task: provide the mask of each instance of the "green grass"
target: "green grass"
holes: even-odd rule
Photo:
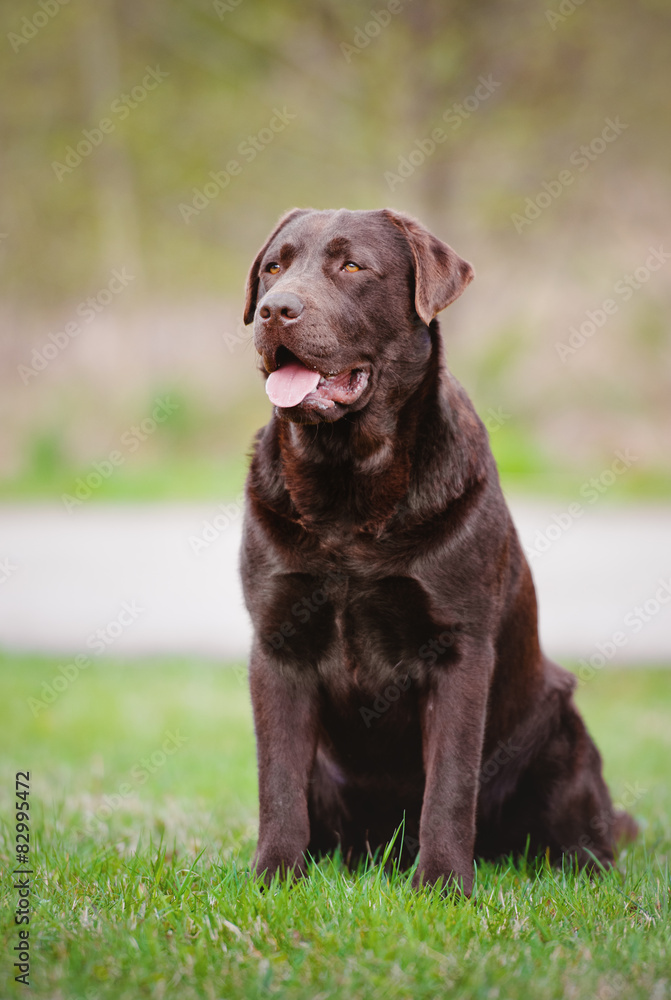
[[[11,981],[16,893],[6,872],[12,865],[14,772],[30,769],[34,880],[30,935],[32,996],[43,998],[268,998],[491,998],[663,998],[671,996],[669,910],[671,670],[603,672],[579,690],[579,700],[603,754],[614,798],[629,802],[643,829],[639,842],[621,855],[617,871],[595,880],[535,863],[479,866],[473,900],[444,899],[435,891],[412,892],[406,875],[372,864],[353,875],[335,861],[322,861],[301,884],[263,891],[247,876],[255,838],[256,793],[254,745],[245,675],[241,668],[221,669],[210,663],[160,660],[129,663],[99,660],[71,681],[49,707],[33,715],[27,699],[42,699],[65,661],[4,655],[0,660],[4,696],[0,708],[3,735],[2,775],[3,953],[3,998],[29,994]]]
[[[521,424],[510,424],[490,431],[490,442],[504,489],[517,494],[572,501],[581,499],[580,488],[610,468],[614,455],[605,454],[591,465],[585,464],[571,466],[554,455]],[[632,466],[601,494],[599,501],[609,503],[662,501],[671,499],[671,473],[667,467],[655,467],[641,463]],[[486,420],[486,409],[481,414]]]
[[[232,498],[243,490],[248,460],[242,450],[234,454],[227,454],[217,462],[185,456],[149,461],[117,467],[111,475],[94,487],[86,497],[86,502],[110,501],[133,502],[178,501],[208,501]],[[62,502],[62,495],[66,493],[76,497],[83,481],[86,488],[88,476],[96,470],[91,466],[77,468],[64,464],[44,469],[38,466],[30,466],[14,477],[0,481],[0,502],[25,501],[43,501]]]

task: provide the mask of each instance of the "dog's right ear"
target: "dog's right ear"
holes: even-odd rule
[[[436,237],[414,218],[394,210],[384,209],[383,213],[405,236],[413,256],[415,277],[415,309],[422,321],[428,325],[436,315],[458,297],[474,277],[473,267],[464,260],[448,245]]]
[[[259,271],[261,262],[270,243],[281,230],[292,220],[312,210],[295,208],[281,218],[258,253],[250,270],[247,281],[244,314],[244,324],[248,326],[253,320],[258,297]]]

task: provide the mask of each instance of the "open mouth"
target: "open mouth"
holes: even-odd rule
[[[335,408],[337,404],[350,405],[360,397],[368,385],[369,373],[360,367],[333,374],[322,374],[309,368],[293,357],[269,375],[266,382],[266,392],[272,403],[281,408],[295,407],[301,404],[326,411]]]

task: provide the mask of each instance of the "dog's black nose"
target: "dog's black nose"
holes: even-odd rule
[[[304,304],[296,294],[285,292],[270,293],[264,297],[259,307],[259,314],[264,323],[275,322],[282,324],[298,318],[304,310]]]

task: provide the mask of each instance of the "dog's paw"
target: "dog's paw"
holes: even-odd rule
[[[258,849],[252,864],[252,874],[256,877],[261,879],[264,886],[269,887],[276,874],[282,879],[291,880],[305,876],[307,871],[306,862],[302,852],[270,850],[264,850]]]
[[[446,864],[428,859],[424,861],[420,851],[420,856],[418,866],[412,880],[413,889],[419,889],[424,885],[434,886],[440,882],[442,894],[448,895],[456,889],[457,893],[465,897],[471,897],[474,879],[472,865],[467,869],[464,865],[463,870],[458,871]]]

